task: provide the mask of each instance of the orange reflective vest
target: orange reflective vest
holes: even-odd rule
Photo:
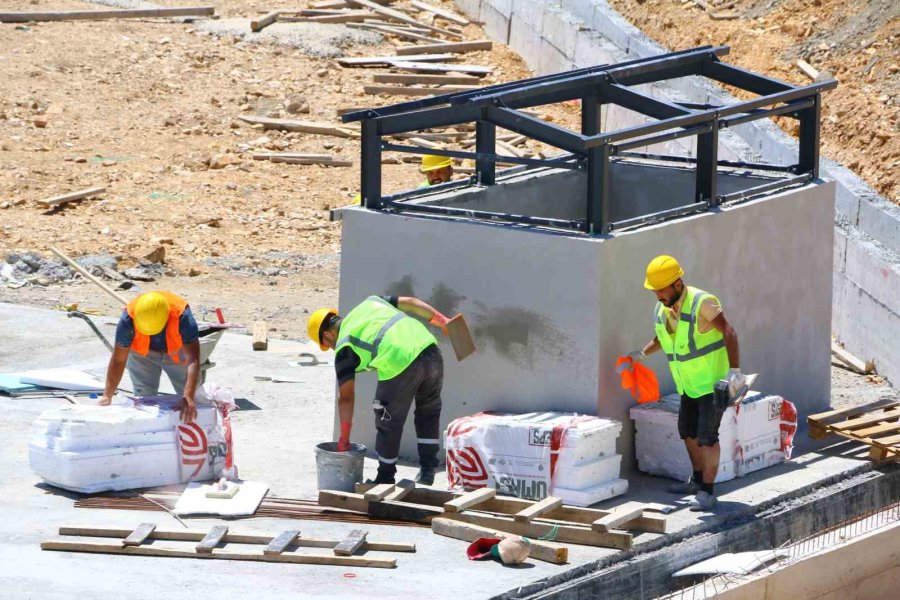
[[[180,333],[179,322],[181,316],[188,305],[186,300],[175,294],[163,291],[157,291],[167,299],[169,306],[168,320],[165,328],[167,352],[174,363],[180,363],[178,355],[183,347],[183,341]],[[150,336],[140,333],[135,326],[131,350],[143,356],[149,354],[150,342]],[[129,302],[126,308],[128,314],[134,321],[135,315],[135,306],[140,295]]]

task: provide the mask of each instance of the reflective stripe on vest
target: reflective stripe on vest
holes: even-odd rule
[[[169,313],[165,329],[166,337],[166,352],[175,364],[180,364],[179,354],[183,347],[183,340],[180,333],[180,319],[188,304],[186,300],[175,294],[163,291],[156,291],[165,297],[169,305]],[[140,333],[134,325],[134,335],[130,349],[140,355],[147,356],[150,348],[150,336]],[[134,320],[135,306],[140,295],[130,301],[126,307],[127,314]]]
[[[705,333],[698,333],[697,324],[700,306],[705,299],[710,298],[715,299],[715,296],[696,288],[688,287],[674,334],[669,333],[667,328],[666,309],[661,303],[657,303],[655,311],[654,325],[662,350],[666,353],[672,375],[679,393],[695,398],[712,393],[716,382],[727,374],[728,361],[723,334],[714,328]]]

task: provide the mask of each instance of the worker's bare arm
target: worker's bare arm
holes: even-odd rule
[[[99,400],[98,404],[103,405],[108,405],[112,397],[115,393],[122,378],[131,348],[115,345],[108,364],[105,388],[103,394]]]
[[[417,298],[402,296],[398,298],[397,307],[404,312],[418,316],[426,320],[430,320],[435,314],[441,314],[437,310],[427,303]]]
[[[729,361],[730,368],[735,369],[739,369],[739,347],[737,335],[735,331],[726,318],[723,312],[713,319],[711,323],[716,330],[723,334]]]
[[[183,422],[187,423],[193,421],[197,415],[194,399],[199,380],[200,368],[200,359],[199,361],[200,350],[199,341],[195,341],[184,345],[183,350],[186,358],[187,370],[186,382],[183,395],[185,406],[182,407],[182,412],[181,417]]]
[[[656,336],[642,348],[642,352],[646,355],[652,354],[657,351],[661,348],[658,338]]]
[[[351,422],[353,417],[355,398],[355,379],[350,379],[339,386],[338,408],[339,418],[340,422]]]

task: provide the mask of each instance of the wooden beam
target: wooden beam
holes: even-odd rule
[[[279,534],[269,542],[263,550],[263,553],[267,555],[282,554],[287,548],[300,534],[300,530],[286,530]]]
[[[105,187],[95,187],[81,190],[44,199],[37,200],[37,203],[49,207],[59,206],[66,203],[76,201],[93,196],[105,193]]]
[[[370,0],[345,0],[349,5],[372,9],[372,11],[392,20],[397,21],[419,27],[423,27],[429,30],[442,35],[453,38],[460,39],[462,35],[437,27],[422,23],[396,10],[381,6]]]
[[[267,325],[265,321],[257,321],[253,323],[252,338],[252,349],[255,351],[262,351],[267,350],[268,344],[267,332],[268,330]]]
[[[316,9],[335,9],[350,8],[351,6],[344,0],[325,0],[311,3],[311,8]],[[372,0],[381,5],[390,5],[398,0]]]
[[[219,544],[227,533],[228,527],[224,525],[217,525],[212,527],[205,537],[196,545],[195,550],[199,553],[211,553]]]
[[[256,153],[251,156],[255,160],[266,160],[271,162],[280,163],[304,165],[319,165],[337,167],[348,167],[353,165],[353,162],[334,158],[327,155],[306,155],[295,153]]]
[[[379,484],[364,493],[365,499],[371,501],[379,501],[385,498],[389,493],[393,492],[395,488],[395,484]]]
[[[478,86],[446,86],[434,88],[411,86],[364,85],[364,93],[371,95],[377,95],[384,94],[400,96],[428,96],[467,91],[478,89]]]
[[[342,57],[335,60],[342,66],[348,67],[367,66],[375,66],[380,65],[391,66],[394,62],[406,60],[404,56],[378,56],[374,57]],[[416,61],[422,62],[454,60],[456,57],[452,54],[433,54],[429,55],[422,55],[416,56]]]
[[[804,60],[797,60],[797,67],[806,75],[812,80],[815,81],[819,75],[819,71],[817,70]]]
[[[534,521],[530,523],[516,522],[512,516],[500,516],[490,515],[473,511],[464,511],[455,513],[447,512],[441,517],[491,528],[534,539],[555,535],[554,541],[620,549],[630,549],[632,545],[632,537],[630,533],[622,532],[598,532],[584,526],[572,525],[561,525],[553,523]]]
[[[397,47],[397,54],[402,55],[412,55],[435,52],[454,53],[462,53],[476,51],[486,51],[492,49],[492,40],[476,40],[471,41],[433,44],[429,45],[407,46]]]
[[[242,115],[238,119],[251,124],[259,124],[263,125],[264,129],[273,129],[314,134],[346,138],[354,137],[358,137],[359,133],[352,129],[329,124],[308,121],[280,119],[256,116]]]
[[[153,531],[156,527],[155,523],[146,522],[141,524],[124,539],[122,541],[122,546],[136,546],[142,544]]]
[[[357,23],[373,16],[370,11],[349,11],[339,14],[304,17],[293,17],[279,16],[278,22],[295,22],[332,24],[349,23]]]
[[[412,480],[404,479],[396,483],[394,490],[383,499],[389,501],[401,501],[415,489],[415,484]]]
[[[480,83],[480,79],[474,76],[460,75],[430,75],[410,73],[373,73],[373,83],[390,84],[453,85],[476,85]]]
[[[258,32],[277,21],[280,15],[280,10],[274,10],[257,19],[251,21],[250,25],[252,32]]]
[[[469,73],[482,76],[490,74],[493,70],[493,68],[479,65],[428,63],[419,61],[417,56],[415,61],[393,61],[392,66],[400,70],[418,72],[452,72]]]
[[[458,513],[495,497],[496,493],[496,488],[480,488],[467,493],[459,497],[444,503],[444,508],[445,512],[454,513]]]
[[[611,513],[597,520],[592,523],[592,530],[600,532],[606,532],[614,528],[619,528],[623,524],[643,516],[643,506],[623,506],[625,507],[614,508]]]
[[[0,22],[14,23],[60,21],[85,20],[100,20],[130,18],[179,17],[186,16],[209,16],[215,13],[214,7],[210,6],[190,7],[139,9],[98,10],[86,11],[34,12],[0,12]]]
[[[873,360],[864,361],[858,358],[843,348],[833,342],[831,349],[832,355],[841,362],[860,374],[869,374],[874,370],[875,366]]]
[[[520,511],[514,515],[514,520],[518,522],[531,522],[533,518],[541,515],[552,510],[562,506],[562,499],[557,497],[549,496]]]
[[[350,532],[345,539],[340,542],[333,550],[334,554],[338,556],[350,556],[363,546],[365,542],[367,534],[366,531],[357,529]]]
[[[432,531],[436,534],[470,542],[482,537],[495,537],[502,538],[519,536],[491,528],[465,523],[443,518],[434,518],[432,522]],[[537,540],[530,540],[529,557],[555,564],[563,564],[567,562],[568,556],[568,548]]]
[[[189,558],[198,558],[304,564],[319,564],[355,567],[396,568],[396,559],[380,559],[350,556],[336,556],[324,554],[304,554],[286,553],[271,555],[260,553],[241,553],[229,552],[219,549],[214,549],[209,552],[196,552],[151,546],[124,546],[113,544],[53,540],[40,543],[42,550],[94,553]]]
[[[318,504],[322,506],[338,508],[385,518],[429,523],[434,516],[439,516],[444,512],[438,507],[405,502],[394,502],[388,501],[370,502],[361,494],[328,490],[319,490]]]
[[[395,27],[388,25],[382,25],[370,23],[350,23],[347,27],[373,31],[417,41],[422,41],[431,44],[441,41],[440,40],[426,35],[403,28]]]
[[[454,13],[418,0],[411,0],[409,4],[421,10],[432,13],[437,16],[457,24],[464,26],[468,25],[470,22],[466,19]]]

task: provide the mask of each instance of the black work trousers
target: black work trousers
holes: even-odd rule
[[[392,379],[378,382],[375,395],[374,410],[376,425],[376,451],[379,461],[378,480],[391,480],[395,474],[403,430],[410,407],[415,399],[414,423],[417,436],[420,467],[433,468],[437,466],[440,446],[440,432],[441,392],[443,380],[443,361],[439,348],[433,345],[427,348],[402,372]]]

